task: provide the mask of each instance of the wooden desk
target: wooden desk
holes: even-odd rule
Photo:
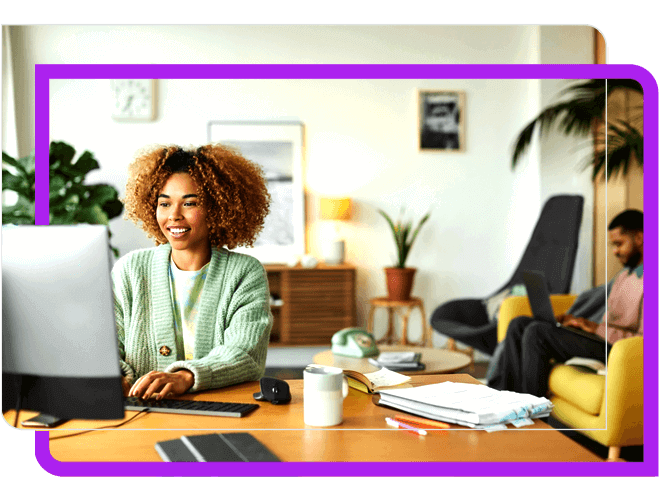
[[[101,430],[57,440],[51,438],[75,432],[70,429],[99,427],[117,422],[89,421],[69,421],[57,430],[51,431],[50,453],[57,461],[116,462],[161,462],[154,446],[156,442],[193,434],[247,430],[284,461],[300,462],[309,461],[457,462],[556,461],[603,461],[598,457],[540,421],[525,430],[515,429],[491,433],[455,426],[448,430],[429,430],[427,436],[420,436],[387,426],[384,419],[400,412],[374,405],[371,396],[352,389],[344,404],[344,422],[339,426],[328,428],[307,427],[303,421],[303,380],[291,380],[292,401],[289,405],[279,406],[265,403],[247,418],[222,418],[151,413],[144,414],[117,430]],[[256,382],[186,396],[190,399],[247,402],[253,402],[252,395],[259,388]],[[452,375],[429,375],[412,377],[415,385],[449,381],[475,383],[475,379],[466,374]],[[13,424],[13,410],[4,414],[7,421]],[[21,413],[21,421],[32,416],[33,412]],[[126,412],[127,419],[136,412]]]
[[[408,372],[401,370],[395,371],[411,375],[446,374],[454,373],[470,365],[471,361],[470,357],[462,353],[445,349],[393,346],[382,345],[378,347],[382,352],[399,351],[412,351],[422,353],[421,361],[425,366],[424,371],[412,371]],[[334,355],[330,349],[316,354],[313,358],[313,362],[321,365],[332,366],[357,371],[363,373],[370,373],[378,370],[377,367],[368,362],[367,358],[353,358],[345,356]]]

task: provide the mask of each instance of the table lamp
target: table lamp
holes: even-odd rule
[[[322,241],[322,252],[325,263],[333,265],[342,264],[344,260],[345,242],[340,239],[339,230],[339,220],[350,220],[351,202],[350,198],[321,198],[320,202],[321,220],[334,221],[332,233],[325,236]]]

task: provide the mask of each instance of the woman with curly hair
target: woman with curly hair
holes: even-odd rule
[[[146,398],[154,396],[158,399],[171,395],[220,387],[260,378],[264,375],[266,354],[272,322],[266,273],[259,261],[251,256],[229,251],[239,245],[252,246],[269,210],[270,198],[261,168],[229,148],[218,145],[206,145],[192,151],[175,146],[150,148],[139,154],[130,166],[125,198],[126,217],[132,220],[156,241],[156,248],[132,251],[117,261],[112,273],[121,367],[125,395]]]

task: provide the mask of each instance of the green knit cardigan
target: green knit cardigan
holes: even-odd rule
[[[247,255],[214,248],[201,296],[195,330],[194,352],[192,360],[178,361],[168,267],[170,263],[171,246],[167,244],[150,249],[136,250],[119,259],[113,268],[112,275],[120,361],[122,372],[131,383],[152,370],[172,372],[182,369],[190,370],[194,375],[194,384],[189,391],[197,391],[216,388],[251,380],[257,380],[264,375],[267,349],[273,320],[269,304],[269,288],[265,270],[257,259]]]

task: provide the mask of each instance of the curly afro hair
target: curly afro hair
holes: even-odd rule
[[[157,197],[170,176],[175,173],[188,173],[197,185],[199,203],[206,211],[210,243],[212,247],[233,249],[237,246],[253,246],[268,213],[271,199],[261,167],[245,158],[232,148],[217,144],[210,144],[189,151],[178,146],[153,146],[140,151],[129,167],[129,177],[123,202],[126,209],[125,218],[133,221],[155,240],[157,245],[168,243],[156,220]]]

